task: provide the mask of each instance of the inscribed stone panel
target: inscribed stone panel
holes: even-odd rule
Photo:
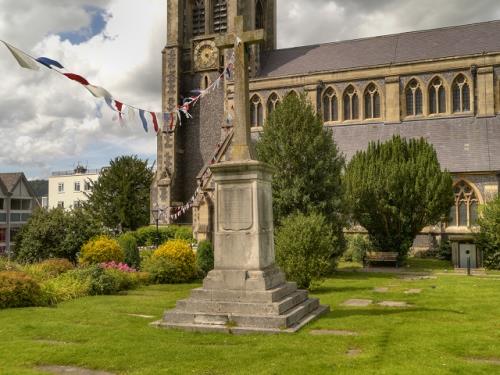
[[[238,231],[251,229],[253,225],[253,205],[252,188],[249,186],[238,186],[232,185],[230,186],[222,186],[219,188],[218,195],[219,202],[218,207],[219,230],[230,231]]]

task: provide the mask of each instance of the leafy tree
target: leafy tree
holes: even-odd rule
[[[481,249],[483,253],[483,261],[486,268],[493,269],[500,269],[500,195],[496,199],[483,206],[481,209],[481,214],[477,223],[480,225],[480,231],[476,236],[476,243],[479,249]]]
[[[83,210],[78,208],[71,211],[64,211],[63,209],[57,208],[49,211],[44,209],[35,210],[27,224],[22,227],[15,238],[16,244],[14,251],[15,258],[22,262],[36,262],[50,258],[66,258],[76,263],[77,256],[82,246],[91,238],[101,233],[103,229],[90,215]]]
[[[416,235],[426,226],[436,223],[447,215],[453,203],[452,179],[449,173],[441,170],[434,148],[423,139],[406,140],[396,136],[384,143],[370,143],[367,150],[357,152],[347,166],[345,177],[346,198],[352,213],[353,219],[367,230],[374,248],[380,251],[397,251],[402,258],[406,256]]]
[[[305,214],[316,212],[323,215],[334,230],[339,244],[343,242],[342,230],[344,222],[343,197],[343,192],[341,184],[341,173],[344,163],[344,159],[340,154],[334,141],[330,130],[324,128],[322,120],[315,112],[305,96],[288,95],[282,104],[278,106],[267,121],[263,134],[257,145],[258,159],[271,165],[276,169],[273,181],[273,196],[274,218],[277,225],[291,213],[301,212]]]
[[[153,177],[153,173],[151,168],[147,166],[147,160],[143,161],[136,156],[122,156],[110,161],[110,167],[104,170],[97,181],[92,183],[89,199],[85,204],[86,208],[107,227],[113,229],[134,230],[142,226],[149,224],[150,214],[150,187]]]
[[[281,225],[277,228],[276,235],[276,259],[277,263],[285,273],[288,280],[295,281],[300,288],[309,288],[318,284],[332,271],[341,252],[334,244],[339,242],[331,226],[323,215],[315,213],[309,215],[305,215],[301,213],[296,213],[291,215],[283,220]]]

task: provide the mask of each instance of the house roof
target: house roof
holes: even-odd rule
[[[0,179],[2,182],[8,193],[12,193],[12,192],[19,181],[19,180],[25,175],[21,172],[17,173],[0,173]]]
[[[466,25],[374,37],[307,46],[269,51],[265,54],[259,77],[273,77],[352,69],[395,64],[408,63],[417,61],[438,59],[457,56],[467,56],[488,53],[500,52],[500,20]]]

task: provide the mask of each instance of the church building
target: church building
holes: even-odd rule
[[[370,141],[385,141],[398,134],[406,138],[424,138],[435,147],[442,168],[451,171],[454,181],[455,203],[451,210],[448,221],[425,229],[415,240],[414,248],[428,248],[445,237],[451,241],[454,266],[465,267],[468,253],[473,267],[482,266],[482,256],[473,243],[473,233],[477,228],[478,207],[498,195],[500,179],[500,21],[488,22],[283,49],[277,49],[277,0],[168,0],[167,43],[163,51],[163,111],[172,111],[194,90],[206,88],[218,77],[230,58],[231,51],[219,51],[215,44],[215,37],[234,30],[234,16],[243,15],[245,30],[265,29],[265,43],[250,47],[250,118],[253,136],[257,138],[264,128],[266,119],[286,95],[306,95],[324,120],[325,127],[331,128],[335,142],[348,161],[357,150],[365,150]],[[194,209],[178,219],[178,223],[192,223],[198,239],[211,238],[213,211],[213,184],[209,165],[224,160],[231,143],[233,112],[233,82],[227,78],[218,88],[203,98],[192,110],[193,119],[186,119],[172,131],[159,134],[157,149],[157,174],[152,189],[152,206],[170,211],[190,200],[194,193]],[[172,222],[168,214],[163,216],[163,225]]]

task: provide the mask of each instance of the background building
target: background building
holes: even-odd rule
[[[216,78],[231,52],[222,53],[215,47],[214,38],[218,35],[234,31],[234,16],[243,15],[246,30],[265,28],[267,36],[265,44],[250,47],[250,118],[254,140],[263,129],[266,119],[286,95],[305,94],[331,130],[337,144],[348,160],[359,150],[366,149],[370,141],[386,141],[396,134],[408,138],[424,138],[434,146],[443,169],[450,170],[454,179],[455,203],[450,212],[449,220],[435,227],[426,228],[415,242],[415,247],[428,248],[444,237],[452,242],[453,263],[459,268],[465,265],[467,251],[471,254],[472,266],[481,266],[482,257],[475,247],[472,234],[476,229],[478,206],[498,195],[500,179],[500,21],[496,21],[285,49],[276,49],[276,0],[168,0],[167,45],[163,52],[164,111],[170,111],[195,89],[204,87]],[[194,110],[194,118],[182,120],[188,124],[158,136],[157,175],[152,190],[152,206],[174,207],[187,201],[199,185],[202,191],[197,197],[193,215],[187,214],[179,221],[192,224],[199,239],[212,234],[213,186],[209,166],[215,161],[224,160],[232,136],[233,100],[233,83],[226,79],[225,84],[204,98]]]
[[[38,206],[38,203],[35,194],[23,173],[0,173],[0,256],[9,252],[15,244],[14,241],[17,231],[28,221],[32,214],[33,209]]]
[[[53,172],[49,179],[48,202],[48,208],[58,208],[70,209],[80,206],[82,202],[88,199],[86,194],[90,193],[91,187],[91,183],[97,181],[101,170],[97,169],[91,170],[79,165],[74,170],[68,171],[61,171]]]

